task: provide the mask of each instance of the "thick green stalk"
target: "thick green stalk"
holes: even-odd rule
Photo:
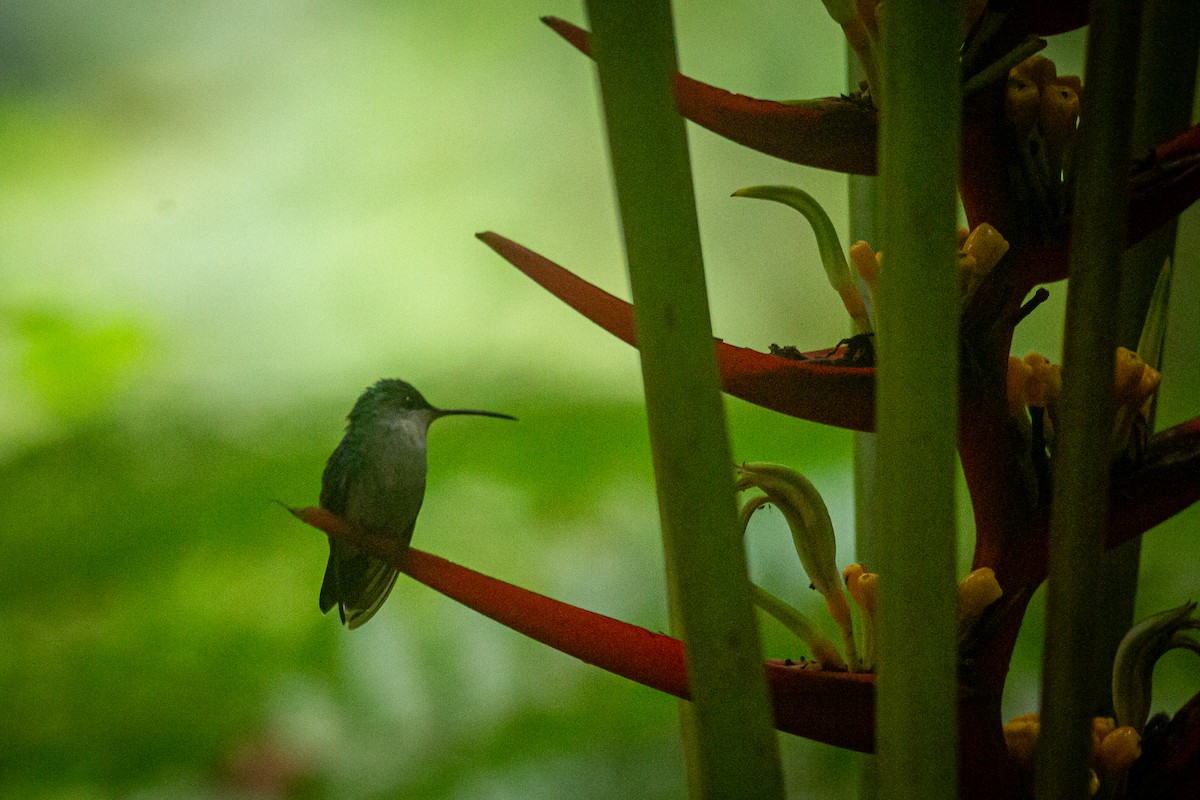
[[[1184,130],[1191,124],[1191,114],[1196,83],[1196,66],[1200,51],[1200,14],[1195,3],[1184,0],[1152,0],[1144,3],[1142,42],[1138,72],[1134,124],[1131,141],[1134,158]],[[1130,349],[1136,349],[1147,307],[1164,259],[1173,253],[1178,219],[1173,219],[1127,252],[1122,272],[1118,343]]]
[[[882,263],[878,308],[877,442],[880,600],[880,640],[876,726],[879,785],[889,798],[931,799],[956,797],[957,625],[955,591],[955,452],[957,436],[958,303],[955,225],[961,99],[958,59],[961,3],[948,1],[891,0],[885,4],[880,152],[880,212]]]
[[[671,80],[677,66],[670,7],[668,1],[587,0],[593,48],[598,69],[614,177],[629,266],[673,612],[687,646],[689,682],[694,711],[683,716],[695,726],[689,769],[691,787],[705,797],[783,797],[782,777],[743,548],[733,494],[732,463],[720,395],[684,123],[674,106]]]
[[[1113,382],[1121,255],[1124,249],[1125,196],[1135,84],[1141,3],[1128,0],[1092,3],[1085,73],[1086,86],[1079,124],[1062,387],[1057,424],[1042,696],[1042,711],[1035,793],[1043,800],[1067,800],[1088,798],[1091,732],[1098,652],[1096,586],[1100,578],[1114,419]]]
[[[1196,65],[1200,52],[1200,17],[1193,2],[1177,0],[1155,0],[1145,3],[1132,144],[1134,158],[1189,127],[1196,80]],[[1100,656],[1096,706],[1111,713],[1111,682],[1112,660],[1124,633],[1133,625],[1141,546],[1140,536],[1105,554],[1098,589],[1100,628]],[[1136,351],[1151,296],[1164,262],[1174,254],[1177,223],[1174,219],[1125,253],[1122,268],[1117,344]],[[1161,362],[1150,364],[1161,371]]]

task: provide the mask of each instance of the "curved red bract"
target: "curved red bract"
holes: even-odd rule
[[[794,163],[852,174],[874,175],[876,171],[877,118],[875,110],[868,105],[841,98],[832,97],[788,103],[754,98],[734,93],[676,73],[674,87],[677,107],[683,117],[727,139],[760,152]],[[585,55],[591,56],[590,32],[554,16],[544,17],[542,21]]]
[[[731,345],[717,339],[715,343],[723,390],[733,396],[794,417],[855,430],[871,431],[874,424],[874,388],[875,372],[873,368],[849,367],[794,360]],[[535,252],[495,233],[485,232],[476,236],[541,286],[587,318],[627,343],[637,346],[632,305],[602,290]]]
[[[379,558],[427,586],[505,626],[578,659],[647,686],[684,699],[689,699],[685,648],[681,640],[553,599],[483,574],[415,548],[402,548],[397,542],[361,530],[322,508],[289,509],[302,521]],[[874,704],[873,675],[824,672],[770,660],[765,666],[774,705],[776,725],[780,730],[842,747],[868,752],[873,748]]]

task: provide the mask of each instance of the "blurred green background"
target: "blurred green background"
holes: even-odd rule
[[[438,405],[495,409],[520,416],[519,426],[463,418],[438,423],[431,436],[429,487],[416,545],[566,601],[660,630],[668,624],[637,354],[581,319],[482,247],[471,234],[490,228],[532,247],[619,295],[626,286],[591,65],[536,21],[544,13],[583,21],[575,1],[427,3],[203,0],[199,2],[5,0],[0,6],[0,502],[0,796],[35,798],[292,796],[369,798],[678,797],[684,793],[675,701],[540,647],[403,578],[383,613],[353,634],[316,610],[327,544],[271,501],[310,505],[353,398],[379,376],[405,377]],[[844,230],[845,179],[784,164],[690,129],[716,333],[736,344],[830,346],[848,329],[838,300],[824,282],[811,236],[792,212],[728,199],[731,190],[757,183],[796,183],[818,196]],[[749,95],[782,98],[836,94],[845,85],[841,34],[817,3],[763,2],[744,9],[700,0],[675,5],[682,66],[691,75]],[[848,435],[728,401],[736,457],[786,462],[806,472],[827,497],[849,563],[852,523]],[[1140,608],[1145,613],[1197,596],[1194,511],[1148,539]],[[853,797],[856,759],[831,748],[783,737],[789,787],[795,797]],[[795,599],[806,584],[778,514],[762,513],[749,539],[755,579]],[[1163,400],[1164,424],[1195,413],[1195,304],[1175,314]],[[1036,708],[1041,611],[1035,604],[1007,699],[1012,714]],[[1022,328],[1015,349],[1056,355],[1062,290]],[[1174,653],[1160,668],[1159,706],[1175,708],[1200,685],[1197,663]],[[774,623],[763,623],[770,656],[803,653]],[[1054,42],[1061,72],[1079,72],[1080,38]],[[1180,296],[1197,297],[1182,269]],[[960,558],[969,559],[969,519]]]

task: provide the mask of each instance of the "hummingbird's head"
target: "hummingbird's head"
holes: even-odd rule
[[[404,381],[396,379],[382,379],[365,391],[358,399],[348,418],[352,423],[369,419],[394,418],[422,419],[426,425],[443,416],[460,415],[475,415],[514,420],[513,416],[486,411],[463,409],[441,409],[433,407],[414,386]]]
[[[349,416],[351,421],[372,417],[382,414],[402,416],[408,413],[421,411],[434,412],[433,408],[417,389],[407,382],[396,379],[382,379],[367,389],[357,400]]]

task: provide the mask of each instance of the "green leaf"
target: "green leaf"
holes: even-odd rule
[[[772,200],[789,206],[800,212],[810,223],[816,238],[819,252],[829,283],[839,294],[859,333],[873,332],[873,326],[858,290],[831,219],[815,198],[799,188],[778,185],[748,187],[734,192],[733,196]]]
[[[752,486],[763,491],[769,501],[780,509],[789,525],[800,561],[813,586],[823,597],[830,614],[841,629],[850,669],[859,669],[859,661],[853,637],[853,624],[840,573],[836,565],[836,537],[826,504],[813,484],[801,474],[785,466],[760,462],[743,464],[738,470],[736,489],[743,490]]]

